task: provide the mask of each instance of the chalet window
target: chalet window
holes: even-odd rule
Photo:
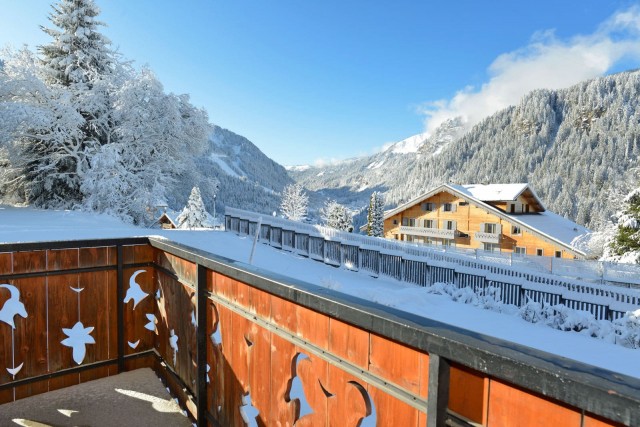
[[[516,247],[514,253],[519,256],[523,256],[526,255],[526,248],[524,247]]]
[[[515,204],[511,204],[509,205],[510,211],[510,213],[515,213]]]
[[[443,239],[443,246],[455,247],[455,240],[453,239]]]
[[[413,236],[409,235],[405,235],[405,241],[409,242],[413,242]]]
[[[464,202],[459,202],[458,205],[461,206],[467,206],[468,204],[468,202],[466,202],[462,201]]]
[[[433,211],[435,210],[435,206],[434,203],[430,203],[426,202],[428,203],[422,203],[422,210],[428,212]]]
[[[424,227],[427,228],[437,228],[437,226],[436,221],[431,219],[426,219],[428,220],[424,220]]]
[[[521,229],[519,226],[512,226],[512,230],[511,234],[514,235],[520,235],[522,234]]]
[[[500,252],[500,244],[496,243],[483,243],[483,248],[485,251],[494,252]]]
[[[555,257],[557,258],[561,258],[562,256],[562,251],[555,251]]]
[[[497,234],[499,233],[499,224],[491,223],[484,223],[484,230],[482,230],[486,233]]]
[[[455,230],[456,228],[456,221],[446,220],[448,221],[444,221],[444,229],[449,230]]]
[[[446,212],[455,212],[456,210],[456,205],[451,203],[444,203],[443,206],[443,211]]]
[[[528,204],[524,206],[527,208],[525,208],[525,212],[528,213],[530,212],[530,208]]]
[[[537,248],[536,251],[536,255],[539,256],[543,256],[544,254],[544,253],[543,249],[539,248]]]
[[[402,218],[402,226],[415,226],[415,221],[417,221],[413,218]]]
[[[396,219],[393,220],[393,225],[397,225],[398,224],[398,220]]]

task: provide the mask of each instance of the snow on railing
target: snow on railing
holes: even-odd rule
[[[306,247],[307,255],[335,265],[344,265],[351,270],[353,255],[349,246],[359,248],[361,258],[366,251],[379,252],[381,261],[365,260],[362,270],[403,280],[403,275],[414,276],[414,272],[403,269],[402,262],[414,260],[460,271],[475,271],[479,274],[522,285],[523,289],[532,286],[552,292],[559,296],[569,292],[578,292],[584,294],[583,300],[591,299],[588,295],[605,298],[618,305],[640,305],[640,268],[628,265],[618,267],[614,264],[583,260],[571,260],[547,257],[519,255],[442,246],[434,247],[350,233],[323,226],[302,223],[233,208],[226,208],[229,230],[247,233],[250,223],[262,222],[263,226],[271,227],[269,242],[272,246],[288,248],[297,251],[294,235],[307,234],[310,238]],[[325,253],[313,253],[312,246],[317,247],[318,243],[313,239],[325,241]],[[346,252],[342,253],[340,246],[346,247]]]

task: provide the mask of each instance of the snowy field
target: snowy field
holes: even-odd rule
[[[640,350],[634,350],[576,333],[558,331],[542,325],[529,323],[519,317],[486,310],[471,305],[456,303],[446,296],[428,293],[425,289],[386,278],[375,279],[363,274],[332,267],[288,252],[280,251],[259,243],[254,254],[253,265],[282,274],[413,313],[462,328],[524,345],[634,377],[640,378]],[[146,229],[124,224],[111,217],[80,212],[58,211],[41,211],[28,208],[19,208],[0,206],[0,242],[29,242],[49,240],[67,240],[155,235],[159,236],[242,262],[248,262],[252,245],[252,239],[225,232]]]

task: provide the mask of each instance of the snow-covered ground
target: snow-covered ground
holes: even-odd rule
[[[256,247],[252,265],[403,310],[466,329],[524,345],[620,373],[640,378],[640,351],[612,344],[577,333],[558,331],[542,325],[529,323],[519,317],[486,310],[471,305],[454,302],[446,296],[429,293],[423,288],[385,278],[374,279],[366,275],[328,266],[318,262],[261,244]],[[252,239],[225,232],[146,229],[124,224],[107,216],[79,212],[59,211],[41,211],[28,208],[0,207],[0,242],[27,242],[49,240],[72,240],[76,239],[159,235],[178,242],[243,262],[248,262],[252,245]]]

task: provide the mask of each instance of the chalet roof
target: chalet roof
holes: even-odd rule
[[[586,257],[587,254],[573,246],[572,242],[575,237],[586,233],[590,230],[554,213],[546,211],[541,201],[528,184],[491,184],[487,185],[477,184],[456,185],[450,184],[443,184],[396,208],[385,212],[384,220],[443,191],[456,195],[515,225],[519,225],[525,229],[546,239],[565,247],[575,254]],[[530,192],[530,196],[540,205],[542,212],[515,215],[506,213],[486,202],[505,201],[513,201],[526,192]]]
[[[515,183],[511,184],[474,184],[456,185],[450,184],[450,186],[457,189],[461,192],[465,193],[474,198],[486,202],[514,201],[524,193],[529,192],[530,194],[540,206],[542,211],[546,210],[544,206],[537,195],[527,183]]]

